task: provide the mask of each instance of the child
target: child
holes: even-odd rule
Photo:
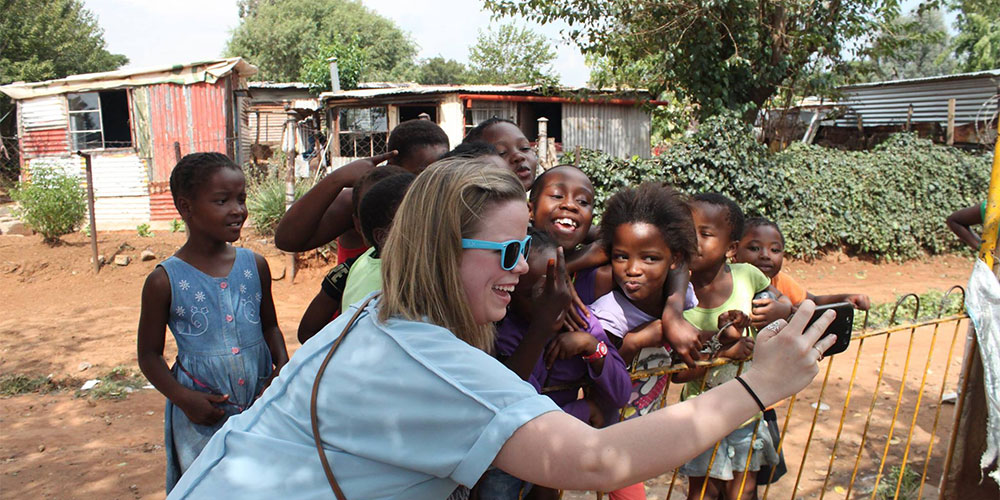
[[[349,305],[360,301],[373,292],[382,288],[381,262],[379,252],[388,235],[396,210],[416,176],[412,174],[400,174],[382,180],[372,186],[361,202],[359,211],[361,228],[366,242],[372,247],[362,255],[352,267],[346,280],[341,308],[341,312],[345,311]]]
[[[324,178],[293,204],[282,218],[275,231],[275,243],[278,248],[292,252],[311,250],[328,243],[338,238],[338,262],[360,255],[367,249],[360,234],[354,231],[350,215],[352,204],[351,188],[363,174],[385,161],[390,165],[398,166],[414,174],[419,174],[426,166],[435,161],[449,149],[448,138],[442,129],[434,123],[426,120],[411,120],[402,123],[392,130],[388,140],[388,153],[354,161],[337,169]]]
[[[764,274],[750,264],[727,264],[727,258],[734,257],[743,228],[743,212],[733,201],[717,193],[706,193],[695,196],[690,206],[697,238],[698,251],[691,263],[691,281],[699,302],[698,306],[685,312],[683,316],[697,328],[704,331],[717,328],[721,315],[737,309],[747,315],[756,314],[756,324],[764,324],[788,316],[791,306],[771,284]],[[708,466],[714,450],[708,450],[681,467],[680,472],[689,477],[688,499],[699,499],[708,471],[708,483],[704,497],[713,500],[717,498],[737,499],[742,483],[744,499],[756,498],[756,472],[764,465],[777,464],[775,446],[765,425],[758,425],[760,417],[755,417],[720,442],[710,472]],[[689,399],[712,387],[736,377],[738,368],[731,364],[710,369],[699,368],[673,375],[674,382],[687,382],[681,393],[682,400]],[[752,339],[748,338],[735,344],[722,355],[736,359],[746,359],[752,352]],[[765,290],[771,291],[779,300],[769,302],[765,307],[751,309],[754,295]],[[747,475],[746,460],[751,447],[753,454]]]
[[[744,234],[740,241],[734,261],[752,264],[769,277],[773,286],[790,299],[794,309],[804,300],[808,298],[818,305],[842,302],[849,302],[858,310],[868,310],[870,306],[870,298],[863,294],[835,294],[816,296],[806,291],[804,287],[788,274],[781,272],[784,254],[784,237],[776,223],[763,217],[755,217],[746,220]]]
[[[498,330],[495,343],[497,357],[540,392],[546,387],[571,386],[565,389],[544,393],[566,412],[595,427],[601,427],[616,420],[616,411],[626,404],[631,388],[630,377],[623,361],[608,339],[598,321],[591,321],[588,330],[556,333],[552,325],[542,325],[530,321],[537,316],[533,313],[544,300],[536,295],[549,272],[546,263],[556,261],[559,245],[549,235],[534,228],[529,228],[531,250],[527,257],[529,271],[520,278],[512,294],[509,309]],[[524,490],[532,486],[497,470],[480,482],[479,498],[518,498],[497,491],[498,484],[503,484],[506,491]],[[514,361],[518,354],[532,361],[514,367],[509,361]],[[589,386],[587,398],[579,399],[580,385]]]
[[[344,289],[350,269],[360,256],[355,256],[341,262],[327,273],[322,282],[321,289],[308,306],[299,324],[298,333],[298,342],[303,343],[314,335],[340,313]],[[355,191],[360,196],[352,196],[352,220],[356,231],[361,235],[362,231],[359,213],[360,201],[365,195],[370,187],[386,178],[401,174],[412,175],[402,168],[391,165],[385,165],[371,170],[359,179],[355,186]]]
[[[590,235],[593,216],[594,188],[586,174],[577,167],[570,165],[559,165],[548,170],[537,177],[529,198],[529,207],[532,224],[554,236],[565,252],[568,270],[573,279],[574,289],[582,305],[589,305],[597,298],[609,293],[614,287],[609,259],[602,242],[593,242],[585,245],[584,241],[595,239]],[[689,289],[686,262],[679,262],[675,269],[671,270],[666,285],[668,307],[660,313],[662,333],[685,362],[693,363],[701,346],[698,334],[682,316],[686,296],[694,294]],[[570,317],[573,322],[582,324],[582,320]]]
[[[501,158],[505,160],[509,169],[516,174],[526,191],[530,190],[534,181],[538,164],[537,154],[529,141],[517,125],[512,121],[505,119],[494,117],[480,123],[470,131],[464,139],[463,143],[478,141],[486,142],[496,148]]]
[[[966,207],[955,211],[947,217],[946,223],[950,230],[964,243],[977,253],[982,243],[982,239],[977,233],[972,231],[970,226],[983,224],[985,220],[985,216],[987,201],[983,201],[982,203]]]
[[[669,272],[680,264],[688,261],[696,248],[690,214],[676,191],[662,184],[644,183],[635,189],[627,188],[614,195],[607,203],[600,230],[607,254],[611,256],[611,266],[615,287],[613,291],[597,299],[592,305],[593,311],[626,363],[633,364],[636,370],[647,370],[671,365],[671,359],[660,327],[646,329],[641,333],[629,333],[659,320],[667,304],[666,286]],[[664,375],[633,381],[628,403],[622,412],[623,418],[632,418],[659,408],[668,379]],[[644,486],[639,483],[611,493],[613,499],[645,498]]]
[[[167,399],[165,414],[165,445],[167,456],[167,493],[171,490],[211,437],[229,417],[249,407],[288,360],[285,344],[277,322],[271,291],[270,269],[264,258],[248,250],[229,245],[238,239],[247,216],[244,173],[229,159],[220,153],[193,153],[181,159],[172,171],[170,185],[176,207],[187,227],[187,241],[175,254],[157,265],[144,284],[137,340],[138,361],[143,374]],[[163,358],[166,327],[174,334],[178,352],[174,367],[169,370]]]

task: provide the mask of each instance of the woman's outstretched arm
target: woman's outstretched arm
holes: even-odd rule
[[[521,426],[504,445],[493,463],[502,470],[532,483],[562,489],[586,489],[607,491],[650,478],[679,466],[712,446],[760,410],[753,398],[735,379],[692,399],[603,429],[594,429],[566,414],[559,412],[546,413]],[[778,332],[767,328],[758,335],[753,366],[742,376],[766,407],[790,396],[807,386],[818,372],[818,356],[836,340],[832,336],[818,340],[835,316],[831,310],[806,331],[805,327],[815,308],[814,304],[806,300],[788,325]]]

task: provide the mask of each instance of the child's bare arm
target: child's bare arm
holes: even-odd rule
[[[557,250],[557,259],[547,262],[546,278],[541,288],[534,291],[534,306],[527,331],[521,341],[504,363],[509,368],[523,380],[528,380],[535,365],[541,356],[545,346],[561,327],[565,318],[566,309],[570,303],[571,296],[565,270],[565,263],[562,249]]]
[[[594,297],[597,298],[601,297],[612,291],[615,285],[611,267],[610,265],[600,266],[595,275],[595,293]]]
[[[255,258],[258,270],[262,292],[262,297],[260,307],[260,316],[262,332],[271,354],[274,371],[273,378],[288,361],[288,356],[285,341],[277,321],[276,313],[271,291],[271,275],[269,266],[263,256],[255,254]]]
[[[867,295],[861,294],[832,294],[816,296],[808,292],[807,298],[813,301],[817,305],[835,304],[841,302],[848,302],[852,304],[855,309],[866,311],[870,309],[870,299]]]
[[[314,336],[325,326],[329,323],[334,314],[340,307],[340,302],[330,297],[321,290],[316,295],[310,303],[300,320],[297,335],[299,342],[303,343]]]
[[[584,246],[566,261],[567,272],[571,274],[583,270],[595,267],[607,265],[609,262],[609,258],[604,248],[603,244],[599,241],[595,241]]]
[[[142,291],[140,316],[137,335],[137,358],[140,369],[149,382],[160,392],[183,411],[192,422],[203,425],[212,425],[224,416],[224,411],[212,405],[214,403],[223,403],[228,399],[228,395],[213,395],[190,390],[183,386],[174,379],[163,357],[167,322],[171,300],[171,293],[168,274],[158,266],[147,278]]]
[[[690,275],[686,264],[682,264],[675,269],[671,270],[667,279],[667,296],[666,305],[661,317],[662,332],[666,341],[688,366],[693,366],[696,361],[700,359],[699,351],[703,348],[698,330],[683,318],[683,314]]]
[[[353,227],[350,196],[342,193],[345,188],[351,187],[367,172],[380,163],[394,156],[397,152],[393,151],[382,155],[356,160],[341,167],[325,177],[292,205],[280,221],[275,230],[275,245],[280,249],[287,251],[304,251],[316,248],[331,241]]]
[[[698,379],[704,376],[707,372],[707,367],[695,367],[697,368],[692,368],[673,374],[670,380],[674,383],[683,383]]]
[[[643,348],[650,347],[659,347],[663,345],[664,341],[661,320],[653,320],[628,332],[623,338],[619,353],[627,366],[630,366],[634,358]]]
[[[967,207],[957,210],[947,217],[946,223],[950,230],[956,234],[960,240],[975,251],[977,251],[982,243],[980,236],[974,233],[969,226],[982,224],[983,222],[979,204]]]

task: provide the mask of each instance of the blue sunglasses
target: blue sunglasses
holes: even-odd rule
[[[510,271],[517,265],[519,254],[527,258],[530,247],[531,236],[529,235],[523,240],[511,240],[503,242],[497,242],[464,238],[461,240],[463,249],[477,249],[500,250],[500,256],[501,268],[506,271]]]

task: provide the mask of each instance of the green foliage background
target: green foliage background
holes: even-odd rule
[[[250,223],[259,234],[273,237],[276,226],[285,212],[285,202],[286,188],[285,171],[280,168],[272,168],[270,172],[259,177],[252,177],[248,179],[247,194],[247,206],[250,218]],[[296,181],[294,188],[294,199],[298,199],[306,193],[313,184],[313,178],[306,178]]]
[[[761,215],[776,221],[785,233],[787,254],[801,258],[812,258],[825,251],[839,249],[884,260],[901,260],[959,249],[961,245],[943,222],[952,211],[983,201],[989,181],[990,157],[932,144],[911,134],[898,134],[869,152],[850,152],[798,144],[774,154],[754,139],[751,129],[735,116],[724,115],[706,119],[695,134],[678,141],[656,159],[616,159],[595,151],[583,151],[581,165],[596,188],[596,207],[622,187],[660,179],[689,194],[711,191],[721,192],[739,202],[748,216]],[[571,153],[562,160],[572,163]]]

